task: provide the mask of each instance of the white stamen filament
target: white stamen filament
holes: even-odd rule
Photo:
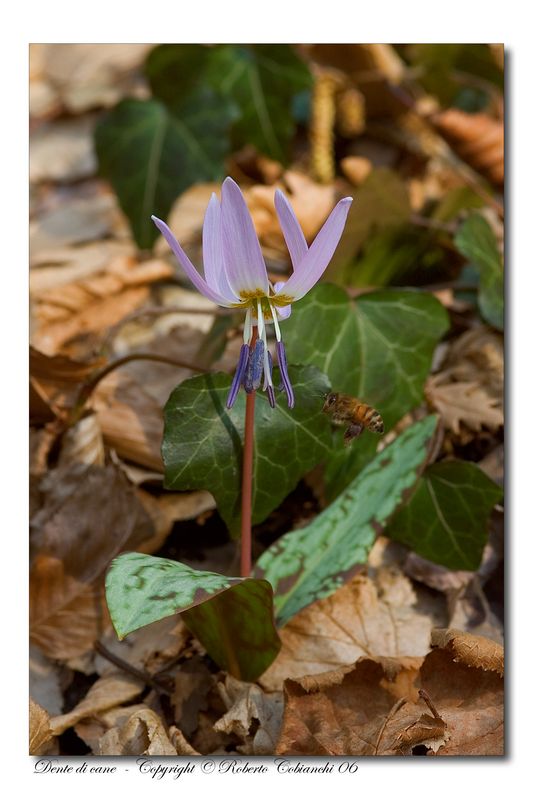
[[[262,312],[261,298],[257,302],[257,309],[258,331],[258,335],[261,339],[263,337],[264,325],[263,310]]]
[[[252,313],[252,309],[248,308],[246,312],[245,320],[244,325],[243,337],[244,343],[249,345],[251,340],[252,334],[252,318],[251,320]]]
[[[271,308],[272,317],[275,329],[275,333],[277,341],[281,341],[281,333],[277,316],[277,312],[275,307],[269,300],[270,310]]]

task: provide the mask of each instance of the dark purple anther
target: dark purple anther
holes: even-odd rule
[[[275,408],[276,405],[275,398],[274,390],[272,386],[267,386],[266,391],[269,403],[272,408]]]
[[[287,395],[287,399],[288,407],[292,409],[294,407],[295,401],[293,389],[289,378],[286,357],[284,345],[282,341],[277,341],[276,343],[278,362],[280,370],[283,388]]]
[[[243,344],[241,348],[238,364],[236,370],[230,390],[227,398],[226,407],[230,410],[234,403],[240,386],[243,380],[248,362],[249,350],[249,345]]]
[[[259,339],[256,343],[255,347],[250,355],[246,371],[244,375],[244,388],[247,393],[251,393],[259,388],[263,372],[264,360],[264,343],[262,339]]]

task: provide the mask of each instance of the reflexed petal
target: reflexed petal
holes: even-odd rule
[[[226,307],[231,307],[236,303],[234,299],[225,297],[220,293],[211,288],[204,279],[198,272],[166,224],[161,220],[152,215],[152,219],[159,230],[166,240],[183,269],[197,290],[209,299],[221,306]]]
[[[301,227],[289,202],[283,193],[278,189],[275,194],[275,206],[287,247],[288,248],[294,270],[297,270],[301,262],[308,251],[308,246]]]
[[[254,292],[261,291],[268,296],[268,279],[264,261],[259,243],[250,214],[241,191],[237,185],[231,178],[227,178],[222,185],[222,229],[226,271],[228,281],[235,293],[240,297],[240,292]]]
[[[315,284],[324,272],[334,253],[344,229],[347,215],[353,198],[344,198],[335,207],[316,237],[304,258],[297,269],[277,294],[285,295],[293,300],[297,300],[304,296]]]
[[[203,256],[205,280],[211,288],[226,297],[234,297],[237,302],[238,298],[234,293],[228,283],[225,269],[222,238],[221,206],[216,196],[213,192],[206,211],[203,228]]]

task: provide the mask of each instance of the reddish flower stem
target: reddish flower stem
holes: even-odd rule
[[[246,403],[242,471],[241,512],[241,554],[240,571],[241,577],[250,577],[252,566],[252,539],[251,535],[252,521],[253,460],[254,426],[255,390],[246,396]],[[254,326],[250,349],[253,350],[257,337],[257,327]]]

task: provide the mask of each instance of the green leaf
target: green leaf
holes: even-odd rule
[[[165,488],[177,490],[205,488],[215,497],[220,514],[234,536],[239,532],[241,494],[240,490],[245,408],[245,393],[240,391],[232,410],[227,411],[225,404],[231,381],[230,375],[218,374],[195,377],[180,384],[172,393],[164,409],[165,424],[162,451],[165,468]],[[329,385],[327,380],[314,366],[295,367],[289,366],[296,401],[294,409],[288,410],[284,396],[278,393],[278,403],[275,409],[270,408],[265,394],[258,392],[256,396],[254,438],[253,507],[252,520],[254,524],[263,520],[297,484],[300,478],[328,455],[331,438],[329,422],[321,410]],[[274,369],[274,385],[279,384],[279,372]]]
[[[289,154],[289,146],[295,131],[292,109],[293,102],[303,90],[310,89],[312,82],[310,71],[291,46],[286,44],[244,45],[225,44],[214,47],[204,47],[196,45],[163,45],[152,51],[147,61],[146,70],[154,94],[173,107],[177,98],[188,94],[197,83],[208,86],[238,109],[238,115],[232,130],[233,143],[237,148],[249,143],[273,158],[286,162]]]
[[[371,233],[401,226],[409,221],[411,212],[407,186],[395,171],[384,168],[378,168],[373,170],[354,195],[354,208],[348,216],[344,232],[328,269],[330,279],[364,286],[364,279],[358,280],[357,268],[352,263]]]
[[[269,666],[279,651],[280,641],[273,623],[272,587],[264,580],[232,578],[210,572],[196,571],[182,563],[139,553],[126,553],[113,560],[106,576],[106,597],[111,618],[118,637],[122,638],[141,627],[180,612],[186,624],[198,638],[218,665],[239,679],[252,682]]]
[[[290,363],[313,363],[329,377],[333,390],[350,394],[375,407],[382,415],[386,431],[394,426],[402,416],[422,401],[424,383],[429,372],[434,348],[448,326],[447,312],[433,296],[422,292],[389,289],[365,294],[351,302],[345,291],[336,286],[321,284],[294,306],[291,317],[284,323],[283,332]],[[366,431],[347,449],[342,444],[342,435],[338,437],[327,467],[328,497],[334,497],[348,484],[376,450],[380,437]]]
[[[493,506],[501,499],[502,490],[477,465],[468,462],[450,461],[432,465],[425,472],[410,500],[393,518],[387,528],[386,535],[406,545],[422,556],[452,569],[476,570],[479,566],[488,535],[488,519]]]
[[[499,330],[503,330],[504,322],[504,277],[502,260],[499,252],[496,238],[488,222],[478,214],[472,214],[463,224],[457,233],[455,239],[455,243],[459,251],[480,271],[480,285],[478,299],[480,311],[484,319]]]
[[[228,130],[233,114],[231,106],[208,90],[202,87],[172,112],[157,100],[123,100],[99,124],[95,133],[96,150],[101,174],[110,181],[118,197],[121,206],[128,219],[139,248],[150,248],[159,234],[151,219],[152,214],[165,218],[175,198],[195,182],[221,179],[224,173],[224,158],[229,148]]]
[[[195,44],[164,44],[154,48],[149,54],[145,64],[144,70],[154,96],[170,107],[176,106],[184,100],[189,93],[193,93],[199,85],[206,85],[206,73],[213,55],[213,48]]]
[[[254,571],[256,577],[268,580],[274,588],[276,616],[279,623],[283,624],[307,605],[332,593],[354,574],[360,564],[364,564],[377,534],[415,484],[428,456],[437,424],[437,417],[430,416],[411,426],[375,458],[329,507],[304,528],[287,534],[274,543],[260,558]]]

